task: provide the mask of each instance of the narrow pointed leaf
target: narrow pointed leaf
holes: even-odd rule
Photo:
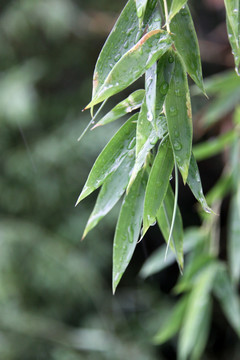
[[[198,200],[202,207],[205,212],[210,213],[212,212],[207,203],[204,195],[203,192],[200,175],[196,161],[193,154],[192,154],[190,162],[189,170],[188,174],[187,183],[193,194],[197,200]]]
[[[93,192],[96,189],[101,186],[106,179],[118,168],[128,153],[135,145],[135,138],[137,114],[135,114],[127,121],[113,137],[105,147],[100,154],[96,160],[91,170],[87,180],[81,193],[77,201],[76,205],[83,199]]]
[[[139,153],[150,136],[150,135],[152,131],[152,124],[147,118],[147,114],[148,110],[147,108],[146,97],[145,97],[140,110],[138,118],[136,133],[136,155],[137,157]]]
[[[238,76],[240,75],[240,33],[239,28],[237,38],[233,30],[231,22],[230,23],[228,16],[227,19],[227,25],[228,35],[229,41],[231,45],[235,63],[235,70]],[[239,25],[240,20],[239,18],[238,23]],[[238,3],[238,7],[239,5],[239,1],[237,1]],[[239,15],[239,9],[238,11],[238,17]]]
[[[170,49],[159,59],[157,67],[157,78],[156,99],[156,104],[155,109],[156,113],[155,118],[157,119],[159,115],[163,110],[163,106],[165,98],[169,88],[169,86],[174,68],[175,63],[175,59],[174,55],[173,50]]]
[[[130,95],[125,99],[118,104],[110,111],[99,121],[97,123],[93,128],[95,128],[99,126],[105,125],[116,120],[133,111],[141,107],[145,92],[145,90],[141,89],[137,90]]]
[[[148,0],[135,0],[136,4],[136,8],[138,19],[139,17],[139,23],[141,27],[143,20],[145,13]]]
[[[230,210],[230,215],[228,233],[228,255],[229,259],[231,276],[235,284],[238,284],[240,279],[240,186],[238,183],[238,190],[234,194],[231,201]]]
[[[129,50],[116,64],[106,78],[102,85],[95,94],[91,102],[86,108],[89,108],[99,103],[129,86],[134,82],[164,54],[172,44],[171,36],[166,31],[160,30],[153,30],[143,36],[136,45]]]
[[[170,28],[172,33],[172,37],[176,48],[183,61],[187,71],[191,77],[200,89],[201,89],[204,94],[205,92],[202,75],[202,71],[200,53],[198,42],[194,26],[192,19],[191,14],[187,5],[185,5],[176,15],[171,21]]]
[[[177,303],[166,322],[163,325],[154,338],[154,343],[158,345],[160,345],[166,342],[178,332],[181,326],[182,321],[184,314],[186,310],[188,300],[187,296],[185,297],[184,297]]]
[[[217,269],[216,263],[211,266],[204,271],[203,271],[197,282],[189,295],[189,299],[187,309],[185,313],[181,330],[179,339],[178,348],[179,360],[186,360],[193,350],[196,343],[198,339],[198,334],[202,325],[202,318],[209,313],[209,309],[210,293],[213,283]]]
[[[157,74],[157,64],[156,62],[146,71],[145,76],[145,80],[146,96],[147,114],[147,118],[150,122],[155,120],[155,116],[156,96]]]
[[[176,53],[175,58],[175,65],[174,70],[165,102],[165,104],[167,119],[169,134],[172,146],[178,166],[183,178],[184,183],[186,182],[188,175],[188,170],[191,156],[192,142],[192,118],[190,97],[186,73],[180,57]]]
[[[231,325],[234,329],[240,338],[240,307],[239,298],[238,294],[236,290],[233,286],[227,272],[225,267],[222,267],[218,272],[214,286],[214,294],[218,299],[221,305],[225,315]]]
[[[187,0],[173,0],[171,6],[169,14],[168,20],[171,20],[179,11],[187,2]]]
[[[175,259],[175,256],[173,252],[170,252],[165,261],[164,258],[165,258],[166,246],[162,246],[154,252],[145,262],[140,272],[140,277],[145,278],[159,272],[163,269],[174,263]],[[204,240],[206,236],[205,233],[198,228],[189,228],[184,232],[183,249],[183,253],[187,253]]]
[[[157,220],[158,224],[166,242],[168,241],[171,225],[173,213],[174,205],[174,194],[169,183],[168,189],[162,204],[157,213]],[[184,264],[183,255],[183,230],[182,219],[180,211],[177,206],[177,210],[174,225],[172,236],[170,243],[170,247],[176,257],[176,259],[181,269],[183,269],[183,262]]]
[[[113,277],[112,281],[113,287],[113,293],[114,293],[118,284],[130,261],[136,246],[139,237],[141,226],[143,213],[144,193],[145,193],[146,181],[145,175],[143,169],[138,175],[126,196],[125,196],[119,216],[117,224],[114,238],[113,253]]]
[[[133,165],[134,165],[135,149],[132,149],[115,172],[105,181],[99,193],[96,203],[88,221],[86,227],[84,231],[83,238],[85,237],[90,230],[94,228],[103,217],[110,211],[120,198],[125,190],[128,183]]]
[[[166,194],[169,182],[169,179],[173,169],[173,155],[168,136],[159,146],[157,155],[156,155],[149,177],[147,185],[144,205],[143,226],[143,235],[145,234],[149,227],[156,222],[157,213],[163,201]]]

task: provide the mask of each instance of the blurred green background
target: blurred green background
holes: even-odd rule
[[[173,267],[159,276],[144,282],[138,278],[137,274],[146,255],[145,243],[139,245],[134,258],[115,296],[111,292],[111,260],[112,242],[118,207],[81,243],[82,233],[96,196],[92,196],[75,209],[74,205],[96,156],[119,126],[119,123],[88,133],[80,144],[76,140],[90,119],[90,114],[81,111],[91,98],[91,81],[95,62],[105,39],[126,1],[94,0],[18,0],[5,0],[0,5],[0,214],[0,360],[81,360],[122,359],[176,359],[174,346],[154,347],[151,343],[152,337],[161,324],[173,301],[169,291],[177,276],[177,269]],[[201,5],[192,2],[203,56],[205,76],[232,66],[225,31],[219,41],[219,30],[225,15],[220,1],[203,1]],[[159,234],[152,230],[147,241],[153,236],[153,249],[158,243]],[[213,351],[216,341],[213,337],[208,359],[215,359]],[[191,213],[193,204],[184,198],[185,204],[189,206],[185,218]],[[206,49],[209,43],[215,44],[215,52],[211,54]],[[188,225],[199,222],[198,217],[188,220]]]

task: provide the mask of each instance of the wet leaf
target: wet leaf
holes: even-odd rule
[[[187,309],[184,316],[183,323],[181,328],[179,340],[178,347],[179,360],[186,360],[193,350],[198,340],[198,335],[202,325],[203,317],[206,317],[209,313],[209,309],[210,293],[215,277],[217,269],[216,263],[211,266],[207,267],[205,271],[202,272],[194,286],[189,296],[189,300],[187,305]]]
[[[230,213],[228,232],[228,253],[231,276],[235,284],[238,284],[240,279],[240,185],[238,185],[238,189],[233,195],[232,200],[231,198]]]
[[[159,272],[163,269],[174,263],[175,259],[174,253],[170,252],[165,260],[166,245],[165,245],[153,252],[153,253],[145,262],[140,272],[140,277],[145,278]],[[197,228],[189,228],[184,231],[183,249],[183,253],[187,253],[191,250],[201,242],[205,240],[206,235],[201,229]]]
[[[147,4],[148,0],[135,0],[136,4],[136,8],[138,19],[139,17],[139,23],[141,27],[142,23],[146,9]]]
[[[202,75],[202,71],[200,53],[198,42],[194,26],[192,19],[191,14],[187,5],[186,5],[175,15],[170,24],[170,29],[172,33],[172,37],[174,41],[175,48],[176,48],[183,61],[187,71],[191,77],[201,90],[204,94],[205,92]]]
[[[191,105],[187,77],[184,67],[180,58],[176,53],[175,56],[175,65],[174,70],[165,102],[167,121],[170,139],[177,163],[179,169],[182,175],[184,183],[186,182],[188,175],[188,170],[191,156],[192,142],[192,120]]]
[[[222,307],[224,313],[229,322],[240,338],[240,306],[238,294],[236,290],[233,286],[227,272],[226,268],[222,267],[218,272],[214,285],[214,294],[218,299]]]
[[[157,64],[156,62],[146,71],[145,76],[145,82],[146,96],[147,114],[147,118],[150,122],[155,120],[155,116],[156,96],[157,74]]]
[[[133,165],[134,165],[135,149],[133,148],[128,154],[116,171],[110,175],[103,185],[99,193],[96,203],[87,223],[86,227],[84,231],[83,238],[87,235],[87,233],[95,227],[99,222],[114,206],[120,198],[124,192],[128,183]]]
[[[172,172],[174,163],[172,150],[170,144],[169,138],[168,137],[160,143],[157,154],[154,160],[147,185],[144,205],[143,226],[143,235],[145,234],[149,227],[156,222],[157,213],[163,201],[166,194],[169,182],[170,176]]]
[[[145,90],[141,89],[139,89],[134,92],[125,99],[118,104],[110,111],[100,120],[97,123],[92,129],[97,127],[100,126],[105,125],[116,120],[133,111],[141,107],[145,92]]]
[[[165,53],[171,45],[172,41],[170,35],[166,32],[162,30],[153,30],[144,35],[135,46],[130,49],[115,65],[104,81],[101,87],[96,91],[92,100],[86,108],[89,108],[99,103],[124,89],[133,83]]]
[[[145,191],[146,183],[146,175],[143,169],[136,178],[129,191],[126,195],[123,201],[117,224],[114,238],[113,253],[113,293],[115,293],[116,288],[131,259],[137,243],[139,236],[141,227],[143,212],[144,195]]]
[[[172,190],[171,186],[169,183],[167,192],[165,196],[162,204],[157,213],[157,220],[158,224],[166,242],[168,241],[171,225],[173,213],[174,205],[174,194]],[[182,219],[180,211],[177,206],[177,210],[173,230],[172,236],[170,242],[170,247],[174,254],[181,270],[183,270],[183,265],[184,261],[183,256],[183,230]]]
[[[153,130],[152,124],[147,118],[147,114],[148,110],[147,108],[146,97],[145,97],[140,110],[138,118],[136,133],[136,155],[137,157],[139,153],[148,139],[149,139],[150,135]]]
[[[113,137],[105,147],[100,154],[96,160],[91,170],[87,180],[81,193],[77,201],[76,205],[83,199],[93,192],[96,189],[101,186],[106,179],[119,167],[124,159],[132,148],[134,148],[135,144],[136,121],[138,116],[139,115],[135,114],[125,123]]]
[[[190,162],[189,170],[188,174],[187,183],[193,194],[197,200],[198,200],[202,207],[205,212],[209,213],[213,212],[209,207],[204,196],[202,187],[200,175],[196,161],[193,154],[192,154]]]
[[[171,6],[169,14],[168,20],[171,20],[179,11],[182,7],[186,4],[187,0],[173,0],[171,4]]]
[[[185,313],[188,300],[187,296],[185,296],[178,302],[172,311],[171,314],[167,320],[163,325],[159,331],[154,338],[154,343],[158,345],[160,345],[166,342],[178,332],[181,326],[182,321],[184,314]]]

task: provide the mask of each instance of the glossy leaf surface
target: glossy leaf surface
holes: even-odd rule
[[[162,204],[157,213],[157,221],[166,242],[168,241],[171,225],[173,213],[174,205],[174,194],[169,183],[167,192],[165,196]],[[172,236],[170,242],[170,247],[176,257],[178,263],[181,270],[183,270],[183,228],[181,214],[179,208],[177,207],[176,215],[173,230]]]
[[[179,11],[182,7],[186,4],[187,0],[172,0],[171,6],[169,14],[169,20],[171,20]]]
[[[169,182],[169,179],[173,169],[173,155],[168,136],[166,139],[162,141],[158,148],[158,152],[154,160],[147,184],[144,206],[143,227],[143,235],[145,234],[149,227],[156,222],[157,213],[163,201],[166,194]]]
[[[113,293],[114,293],[119,282],[130,261],[137,243],[139,237],[141,226],[143,213],[144,193],[145,193],[146,181],[144,171],[141,171],[136,178],[129,191],[126,195],[123,201],[117,224],[114,238],[113,253],[113,286]]]
[[[230,209],[230,213],[228,233],[228,254],[230,265],[230,269],[232,278],[235,284],[238,284],[240,279],[240,185],[238,185],[238,189],[233,195],[231,202]]]
[[[132,168],[134,163],[135,153],[134,147],[128,154],[116,171],[105,181],[99,193],[96,203],[87,223],[86,227],[84,231],[83,238],[85,237],[90,230],[94,228],[103,217],[110,211],[120,198],[125,190],[129,180]]]
[[[193,154],[192,154],[190,162],[189,170],[188,174],[187,183],[193,194],[197,200],[198,200],[202,207],[205,212],[210,213],[212,212],[207,203],[204,195],[203,192],[200,175],[196,161]]]
[[[164,54],[168,50],[172,43],[170,35],[166,32],[162,30],[153,30],[143,36],[136,45],[129,50],[116,64],[106,78],[102,85],[95,94],[90,104],[85,108],[89,108],[99,103],[129,86],[134,82]]]
[[[157,64],[156,62],[146,71],[145,76],[145,80],[146,96],[147,114],[147,118],[150,122],[155,120],[155,116],[156,96],[157,74]]]
[[[100,126],[105,125],[116,120],[133,111],[141,107],[145,92],[145,90],[141,89],[137,90],[130,95],[125,99],[118,104],[110,111],[99,121],[97,123],[92,129],[97,127]]]
[[[174,17],[171,22],[170,27],[172,33],[172,37],[176,48],[183,61],[187,71],[191,77],[201,90],[205,93],[203,82],[201,62],[200,53],[198,42],[195,30],[190,11],[186,4]]]
[[[146,97],[145,97],[140,110],[138,118],[136,133],[136,155],[137,157],[139,153],[148,139],[149,139],[151,133],[153,129],[152,124],[147,118],[148,108],[147,109]]]
[[[141,26],[144,16],[145,13],[148,0],[135,0],[136,4],[136,8],[138,19],[139,17],[140,26]]]
[[[222,267],[218,273],[216,279],[214,286],[214,293],[218,299],[227,318],[229,322],[232,326],[240,338],[240,305],[238,295],[236,290],[233,286],[227,272],[226,268]]]
[[[76,205],[83,199],[103,184],[103,183],[120,165],[129,152],[135,145],[136,138],[135,138],[137,114],[135,114],[127,121],[113,137],[105,147],[96,160],[89,174],[88,178],[80,195],[77,201]]]
[[[184,183],[187,181],[188,171],[191,155],[192,143],[192,118],[191,105],[188,86],[187,77],[185,70],[180,58],[176,53],[175,58],[175,65],[174,70],[165,102],[167,121],[170,139],[177,163],[178,166],[183,178]]]

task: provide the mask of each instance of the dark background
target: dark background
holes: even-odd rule
[[[89,113],[80,111],[90,101],[92,75],[96,59],[107,36],[126,1],[94,0],[83,1],[77,0],[14,0],[1,2],[0,9],[0,229],[0,359],[7,360],[99,360],[103,359],[118,360],[129,358],[133,360],[175,359],[176,340],[160,348],[152,345],[151,339],[164,320],[164,316],[175,300],[170,291],[178,276],[176,265],[144,282],[138,278],[138,272],[144,260],[162,241],[158,229],[153,229],[137,248],[135,255],[114,297],[111,292],[111,262],[112,242],[119,205],[87,237],[83,243],[79,242],[96,197],[95,193],[75,209],[74,205],[96,156],[119,126],[119,122],[88,133],[80,144],[76,140],[90,119]],[[190,1],[191,8],[199,38],[205,78],[233,66],[233,60],[227,39],[223,1]],[[232,345],[236,338],[216,306],[210,338],[204,359],[233,359]],[[181,187],[180,202],[185,226],[200,224],[191,194]],[[218,158],[214,166],[203,163],[199,164],[205,190],[209,189],[222,171],[222,159]],[[116,97],[108,106],[114,105]]]

